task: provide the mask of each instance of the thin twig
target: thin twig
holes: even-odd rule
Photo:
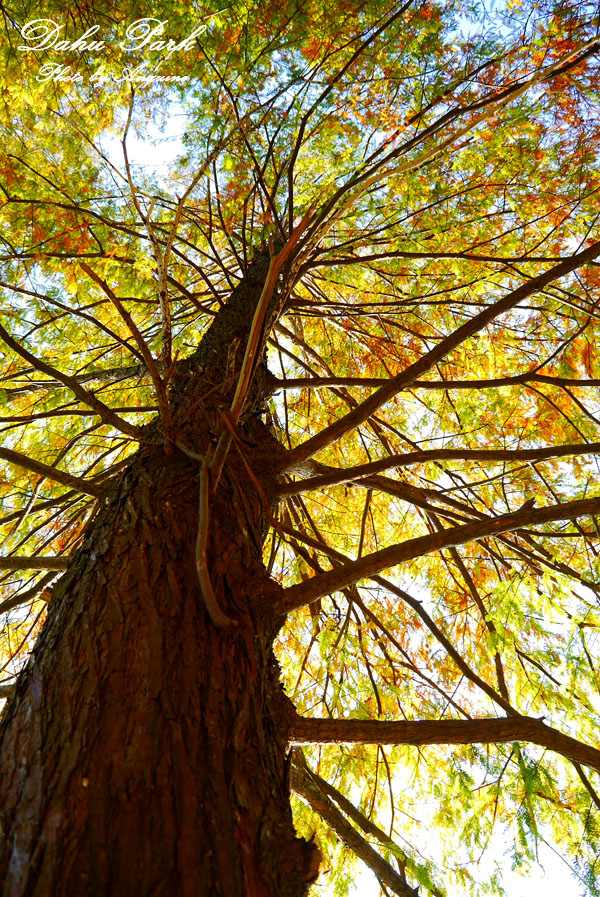
[[[79,267],[103,290],[122,318],[136,342],[152,379],[167,440],[168,447],[172,431],[172,420],[166,386],[166,380],[161,375],[156,362],[145,339],[135,323],[131,315],[125,308],[110,286],[85,263],[81,262]]]
[[[163,259],[158,242],[152,226],[150,215],[156,199],[152,200],[148,215],[144,213],[138,199],[137,190],[132,177],[126,143],[132,117],[135,93],[132,87],[131,91],[128,115],[122,140],[122,145],[125,168],[132,200],[139,217],[145,226],[152,248],[157,268],[159,287],[159,302],[162,320],[163,340],[161,355],[161,359],[166,369],[171,365],[171,351],[172,333],[169,307],[165,287],[164,294],[162,288],[164,278]]]

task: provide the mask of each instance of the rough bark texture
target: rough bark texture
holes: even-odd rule
[[[176,449],[169,454],[156,442],[142,447],[115,486],[88,533],[85,544],[54,591],[45,628],[4,716],[0,738],[0,820],[3,831],[0,864],[3,897],[56,894],[125,897],[151,895],[222,895],[226,897],[296,897],[305,893],[318,868],[316,849],[295,836],[289,807],[284,702],[271,645],[279,625],[272,611],[280,589],[267,577],[260,560],[265,508],[234,446],[211,507],[210,569],[217,600],[238,625],[231,631],[218,630],[208,620],[195,569],[195,545],[198,520],[198,464]],[[217,436],[221,409],[230,397],[268,260],[259,257],[214,323],[195,355],[179,366],[173,391],[173,408],[178,440],[202,455]],[[258,477],[264,476],[274,441],[265,426],[250,412],[240,429],[245,433],[247,460]],[[261,386],[254,388],[249,411],[259,406]],[[156,422],[147,428],[150,439],[160,426]]]

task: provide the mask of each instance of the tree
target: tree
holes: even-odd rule
[[[4,709],[0,735],[4,895],[302,895],[317,877],[321,854],[340,893],[350,874],[337,864],[340,842],[371,866],[385,894],[500,892],[497,868],[477,880],[474,864],[499,831],[511,830],[513,866],[535,861],[538,843],[552,838],[591,893],[598,893],[597,672],[599,498],[595,487],[598,288],[598,25],[586,4],[514,3],[494,20],[478,5],[341,1],[330,8],[284,1],[187,10],[168,3],[124,39],[137,9],[36,7],[35,15],[63,25],[65,45],[31,49],[52,31],[23,31],[30,9],[3,9],[7,31],[2,194],[3,516]],[[135,165],[134,131],[181,115],[185,150],[166,178]],[[154,72],[187,81],[130,82],[120,76],[141,60]],[[73,46],[94,25],[105,46]],[[122,159],[105,139],[119,132]],[[289,787],[298,795],[295,834]]]

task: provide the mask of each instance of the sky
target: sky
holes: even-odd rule
[[[577,880],[572,876],[566,864],[553,853],[549,848],[542,844],[539,853],[540,864],[525,876],[510,871],[510,859],[506,860],[504,879],[507,897],[533,897],[538,894],[547,897],[576,897],[583,892],[583,888],[578,886]],[[361,873],[357,877],[349,893],[361,897],[379,897],[380,889],[374,875],[363,864]],[[326,890],[318,890],[314,897],[329,897],[330,893]],[[480,871],[481,878],[485,877],[485,865],[483,861]]]

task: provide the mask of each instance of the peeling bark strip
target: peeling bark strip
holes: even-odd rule
[[[432,720],[409,722],[313,719],[297,717],[291,728],[291,744],[387,744],[416,746],[479,743],[501,743],[523,741],[541,746],[600,772],[600,750],[568,736],[545,724],[542,720],[525,717],[516,717],[492,719],[452,720]]]
[[[289,802],[286,715],[272,643],[282,618],[275,619],[273,608],[282,591],[262,566],[261,546],[266,531],[264,504],[250,476],[235,456],[225,463],[218,491],[211,497],[211,525],[206,548],[217,603],[239,624],[233,631],[218,630],[210,620],[200,592],[194,553],[198,528],[198,463],[179,450],[168,454],[153,436],[156,421],[143,430],[146,443],[107,487],[104,505],[88,529],[84,545],[72,558],[4,558],[0,567],[69,569],[54,587],[46,624],[0,723],[0,876],[3,897],[172,897],[304,897],[318,870],[319,850],[295,835]],[[243,353],[227,355],[231,343],[246,340],[269,261],[258,255],[192,357],[178,365],[173,378],[172,419],[181,443],[198,455],[206,455],[218,434],[222,403],[230,404]],[[247,397],[248,414],[238,420],[241,434],[253,434],[247,447],[250,468],[268,482],[273,436],[252,413],[262,405],[266,381],[255,377]]]
[[[569,502],[537,509],[525,508],[514,513],[445,529],[436,533],[408,540],[362,557],[285,590],[278,608],[282,613],[287,613],[358,581],[388,568],[423,555],[479,539],[514,531],[526,525],[569,519],[600,513],[600,497]]]

